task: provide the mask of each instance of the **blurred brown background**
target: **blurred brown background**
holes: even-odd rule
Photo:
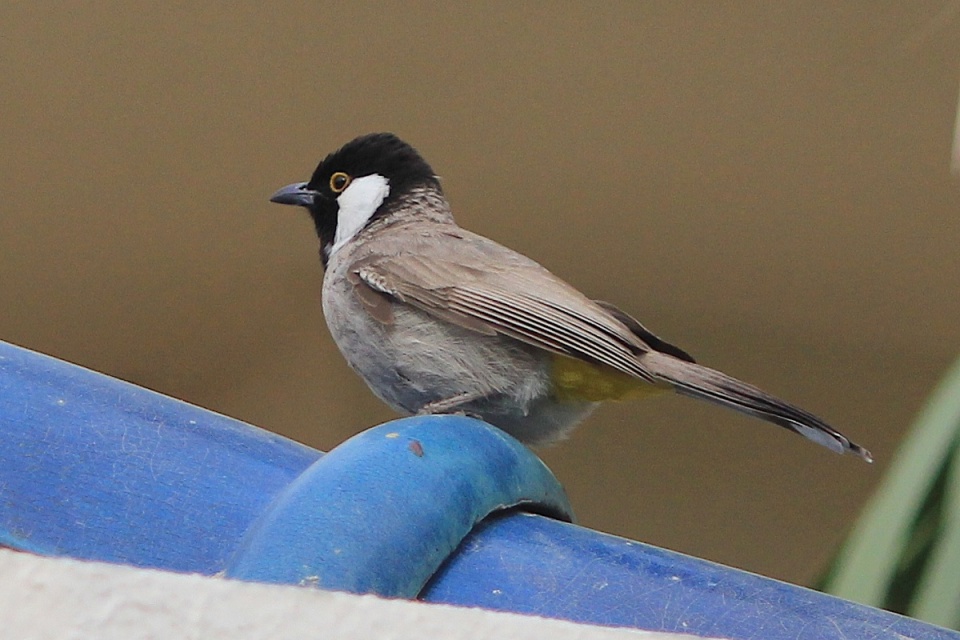
[[[960,345],[960,183],[948,170],[960,63],[960,2],[874,3],[668,2],[583,5],[551,3],[382,3],[3,3],[0,7],[0,194],[0,338],[121,377],[324,448],[391,416],[343,364],[322,323],[317,243],[307,215],[266,202],[276,187],[307,178],[320,157],[360,133],[391,129],[418,147],[441,175],[461,224],[529,254],[593,296],[613,301],[701,359],[820,413],[875,453],[875,466],[838,456],[775,428],[707,405],[672,397],[604,408],[563,445],[541,452],[569,491],[582,524],[801,583],[812,580],[828,560],[891,459],[907,425]]]

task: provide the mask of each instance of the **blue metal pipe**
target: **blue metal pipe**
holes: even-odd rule
[[[556,481],[529,450],[491,426],[456,416],[433,416],[393,422],[355,437],[326,455],[266,431],[71,364],[0,342],[0,545],[31,552],[266,581],[301,584],[528,613],[592,623],[736,638],[889,638],[960,639],[958,633],[737,570],[569,524],[569,508]]]

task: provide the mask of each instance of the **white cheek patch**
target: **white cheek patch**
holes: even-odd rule
[[[389,193],[389,181],[384,177],[378,174],[373,174],[354,179],[337,199],[339,207],[336,232],[333,246],[330,250],[331,255],[356,235],[367,223],[382,203]]]

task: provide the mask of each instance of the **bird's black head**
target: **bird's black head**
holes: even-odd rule
[[[328,156],[318,165],[309,182],[288,185],[275,193],[271,198],[272,202],[302,206],[308,209],[314,221],[321,244],[321,256],[325,265],[331,254],[372,221],[384,215],[401,196],[418,187],[428,187],[440,191],[439,181],[431,168],[415,149],[391,133],[375,133],[356,138]]]

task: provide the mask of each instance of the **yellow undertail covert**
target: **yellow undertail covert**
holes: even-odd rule
[[[551,377],[554,387],[554,395],[558,401],[565,402],[585,401],[594,402],[630,399],[661,394],[673,388],[667,383],[651,384],[608,367],[561,355],[554,355],[552,364]]]

